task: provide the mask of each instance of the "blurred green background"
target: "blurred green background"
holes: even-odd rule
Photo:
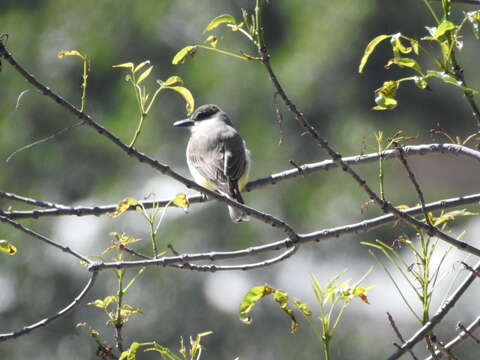
[[[0,4],[0,33],[9,33],[7,47],[21,64],[45,84],[74,104],[80,105],[81,61],[76,57],[57,58],[58,51],[76,49],[89,56],[93,65],[88,82],[86,113],[128,143],[139,121],[135,98],[122,70],[112,68],[116,63],[150,61],[156,67],[145,84],[154,90],[154,80],[179,74],[195,97],[196,104],[215,103],[230,115],[253,154],[252,180],[290,168],[289,159],[299,164],[325,160],[326,156],[301,129],[282,105],[283,123],[278,125],[273,87],[261,63],[247,62],[201,50],[184,64],[171,66],[171,59],[180,48],[204,41],[203,30],[213,17],[227,12],[240,19],[240,8],[253,9],[254,0],[154,0],[132,1],[2,0]],[[272,54],[272,65],[291,98],[334,147],[345,156],[375,151],[374,132],[382,130],[388,137],[400,129],[418,137],[417,143],[433,142],[427,131],[438,124],[452,135],[464,138],[477,129],[461,91],[434,81],[431,92],[422,92],[411,84],[402,85],[398,95],[400,106],[392,112],[372,112],[373,92],[385,80],[399,78],[405,71],[383,68],[391,53],[387,42],[380,45],[361,76],[356,69],[367,42],[378,34],[402,32],[416,38],[426,35],[425,25],[435,25],[421,0],[301,1],[273,0],[264,13],[266,40]],[[359,241],[380,239],[390,242],[403,231],[413,236],[408,227],[387,228],[304,246],[293,258],[271,267],[247,272],[203,273],[150,267],[125,300],[145,312],[130,321],[124,331],[125,341],[154,341],[176,349],[179,338],[210,330],[215,333],[205,339],[205,359],[320,359],[321,344],[304,321],[296,335],[290,335],[288,320],[269,299],[257,307],[252,326],[242,325],[236,312],[243,295],[250,287],[267,283],[315,306],[309,280],[312,273],[323,283],[347,267],[345,278],[358,279],[375,263]],[[142,199],[152,193],[163,199],[189,190],[125,155],[89,128],[79,127],[1,163],[1,190],[68,205],[109,205],[129,196]],[[2,224],[0,237],[13,241],[20,251],[13,257],[0,256],[0,333],[16,330],[57,311],[73,299],[87,281],[86,271],[72,258]],[[358,186],[340,171],[335,170],[287,181],[244,195],[247,204],[286,220],[300,233],[357,222],[380,214],[373,206],[363,215],[360,208],[367,198]],[[407,339],[418,326],[381,270],[377,267],[366,283],[378,286],[369,295],[371,306],[353,301],[332,345],[334,359],[382,359],[395,350],[391,341],[397,341],[384,313],[390,311]],[[224,206],[213,202],[193,206],[187,215],[178,209],[170,209],[161,227],[161,246],[171,243],[179,253],[234,250],[282,239],[284,234],[256,221],[245,224],[231,224]],[[24,94],[16,106],[20,92],[32,88],[5,62],[0,73],[0,158],[5,159],[16,149],[73,124],[76,120],[62,108],[33,90]],[[75,323],[86,321],[110,341],[113,337],[100,310],[84,305],[45,328],[0,345],[0,359],[95,359],[95,343],[82,331],[75,328]],[[71,217],[21,221],[28,226],[87,255],[98,254],[110,244],[111,230],[148,240],[148,226],[138,213],[114,219],[106,217]],[[173,122],[186,116],[183,98],[172,92],[162,92],[147,119],[136,148],[188,176],[184,153],[188,132],[171,127]],[[479,167],[471,160],[450,156],[431,155],[410,160],[428,201],[478,192]],[[403,169],[394,161],[386,163],[386,195],[394,203],[416,205],[416,197]],[[456,321],[468,322],[478,315],[471,300],[480,295],[479,286],[473,286],[459,307],[436,332],[444,341],[454,336]],[[467,28],[464,49],[458,54],[470,87],[480,89],[480,75],[478,71],[479,46]],[[255,49],[238,34],[218,29],[219,47],[254,54]],[[102,272],[87,301],[114,294],[114,273]],[[360,172],[377,189],[377,164],[361,167]],[[468,341],[459,353],[461,359],[478,359],[478,348]],[[467,227],[467,239],[473,239],[480,225],[473,220],[461,222],[458,232]],[[451,251],[449,271],[464,255]],[[3,208],[25,206],[2,201]],[[473,7],[457,6],[457,15]],[[141,359],[155,359],[154,354],[142,354]],[[440,289],[436,305],[446,292]],[[150,249],[146,240],[142,251]],[[417,354],[425,353],[421,344]]]

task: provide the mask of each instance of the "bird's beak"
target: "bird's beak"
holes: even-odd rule
[[[194,125],[194,121],[190,119],[183,119],[185,120],[181,120],[174,122],[173,126],[176,127],[189,127]]]

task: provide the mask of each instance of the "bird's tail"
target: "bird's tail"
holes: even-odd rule
[[[229,214],[233,222],[245,222],[250,220],[249,216],[244,210],[240,209],[230,206],[228,206]],[[242,204],[244,204],[244,201],[238,188],[237,184],[232,192],[232,194],[228,196]]]

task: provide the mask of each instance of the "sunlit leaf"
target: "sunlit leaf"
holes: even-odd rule
[[[433,77],[437,78],[441,80],[446,83],[462,88],[465,91],[475,94],[478,92],[476,90],[469,88],[463,85],[461,81],[459,81],[452,76],[444,72],[430,70],[430,71],[427,72],[426,78]]]
[[[236,20],[235,19],[232,15],[228,14],[224,14],[216,17],[208,24],[203,33],[209,32],[210,31],[222,24],[226,23],[227,24],[231,24],[235,25],[236,24]]]
[[[126,62],[128,63],[117,64],[119,65],[114,65],[111,67],[116,68],[127,68],[133,71],[134,69],[134,64],[131,62]]]
[[[78,56],[82,58],[83,59],[85,59],[85,56],[78,51],[76,50],[71,50],[69,51],[61,51],[57,54],[58,58],[62,58],[66,56]]]
[[[136,81],[137,86],[139,84],[149,76],[153,68],[153,66],[151,66],[141,74]]]
[[[0,252],[1,252],[5,253],[11,256],[16,254],[17,250],[17,248],[7,240],[0,240]]]
[[[181,194],[177,194],[175,198],[173,200],[173,204],[184,209],[187,209],[189,206],[189,202],[186,194],[180,193]]]
[[[402,35],[401,33],[398,33],[393,35],[391,39],[392,49],[395,56],[395,57],[399,57],[402,54],[407,54],[411,52],[413,50],[412,47],[408,47],[404,45],[403,44],[401,39]]]
[[[171,76],[164,82],[162,82],[162,85],[165,86],[171,86],[178,83],[181,84],[183,84],[183,79],[181,77],[177,76]]]
[[[150,64],[150,60],[147,60],[137,65],[133,71],[135,73],[142,69],[145,65]]]
[[[294,304],[305,316],[312,316],[312,312],[309,308],[307,304],[303,303],[298,300],[296,300],[295,299]]]
[[[169,86],[165,88],[167,88],[177,92],[178,93],[183,97],[186,102],[186,105],[187,115],[189,115],[193,112],[195,104],[193,96],[190,91],[186,88],[182,86]]]
[[[136,360],[136,355],[138,350],[142,344],[137,342],[133,342],[130,346],[130,348],[126,351],[122,352],[121,356],[120,356],[119,360]]]
[[[208,43],[211,47],[216,48],[218,42],[218,38],[216,36],[210,35],[210,37],[209,35],[205,41],[205,43]]]
[[[107,214],[113,218],[115,218],[119,216],[129,209],[131,205],[137,205],[140,203],[135,199],[130,197],[123,200],[117,204],[116,212],[112,213]]]
[[[437,28],[434,34],[433,35],[434,38],[438,40],[441,37],[447,32],[456,28],[456,25],[450,21],[446,20],[444,20]]]
[[[372,53],[378,44],[384,40],[389,38],[393,35],[387,35],[383,34],[376,37],[372,40],[369,43],[366,48],[362,57],[358,68],[358,73],[362,73],[365,66],[367,62],[369,57]]]
[[[194,50],[198,47],[194,45],[192,46],[187,46],[183,48],[178,52],[177,53],[172,60],[172,64],[176,65],[183,61],[184,58]]]
[[[250,316],[250,312],[256,303],[264,297],[270,295],[272,295],[275,302],[279,304],[281,310],[283,311],[290,317],[291,321],[290,331],[293,333],[297,331],[298,327],[298,322],[297,322],[292,309],[288,305],[288,294],[280,290],[272,288],[266,285],[251,288],[244,297],[239,309],[240,318],[245,324],[249,324],[252,322],[252,318]]]
[[[240,318],[244,323],[249,324],[253,321],[250,316],[250,313],[256,303],[264,297],[271,294],[276,290],[266,285],[263,286],[259,286],[251,288],[244,297],[240,305],[239,314],[240,314]]]
[[[388,63],[384,67],[388,69],[392,64],[396,65],[400,67],[404,67],[411,68],[417,71],[418,73],[423,74],[423,72],[420,66],[416,60],[411,58],[408,58],[398,57],[388,61]]]

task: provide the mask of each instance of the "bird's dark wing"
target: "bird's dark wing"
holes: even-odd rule
[[[197,133],[192,133],[187,149],[187,157],[190,164],[204,177],[212,183],[221,191],[236,197],[237,198],[235,189],[238,181],[245,171],[247,164],[246,153],[243,140],[237,132],[231,126],[224,126],[220,129],[212,129],[212,131],[204,131]]]

